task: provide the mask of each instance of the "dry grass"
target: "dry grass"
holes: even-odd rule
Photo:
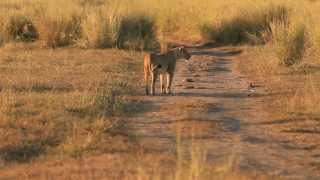
[[[140,61],[136,61],[142,55],[118,50],[89,50],[69,49],[70,46],[89,48],[126,47],[130,49],[151,49],[172,40],[197,42],[201,40],[211,40],[228,43],[251,42],[265,44],[248,48],[245,60],[241,61],[241,69],[253,78],[266,83],[270,91],[285,94],[272,99],[273,108],[288,115],[299,114],[309,117],[319,117],[320,110],[319,81],[320,63],[319,59],[320,35],[319,14],[320,2],[300,0],[295,1],[285,0],[260,1],[246,0],[217,1],[199,0],[182,1],[178,0],[126,0],[122,1],[112,0],[57,0],[53,1],[25,0],[0,1],[0,45],[6,46],[0,50],[0,115],[2,119],[0,123],[0,167],[5,167],[9,164],[30,162],[48,154],[65,156],[78,157],[90,152],[123,151],[130,146],[121,139],[112,139],[108,132],[119,125],[118,117],[126,113],[127,95],[133,93]],[[185,161],[178,156],[175,169],[166,173],[168,178],[177,179],[210,179],[210,170],[219,179],[257,179],[256,175],[243,175],[235,171],[229,163],[220,167],[205,166],[204,152],[195,145],[194,149],[188,150],[191,161]],[[157,170],[161,163],[150,170],[133,163],[134,170],[140,179],[162,179]],[[25,24],[32,24],[37,35],[33,44],[21,44],[20,41],[30,41],[24,30]],[[56,50],[48,49],[37,49],[37,47],[57,48],[66,46],[69,48]],[[65,172],[65,179],[77,178]],[[125,71],[130,73],[124,76],[120,73]],[[184,108],[192,108],[192,104]]]
[[[116,39],[116,44],[118,48],[122,48],[126,47],[130,49],[150,50],[155,49],[156,49],[157,44],[156,43],[157,41],[155,33],[155,27],[154,29],[155,24],[154,20],[149,17],[144,15],[130,14],[121,19]]]
[[[264,175],[257,173],[248,171],[238,170],[237,165],[238,158],[234,153],[218,162],[209,163],[208,157],[205,150],[203,149],[204,145],[193,140],[195,134],[202,130],[197,123],[187,124],[179,122],[175,125],[176,137],[176,155],[160,154],[151,153],[142,147],[132,149],[125,146],[120,152],[119,149],[113,151],[119,153],[108,153],[75,158],[70,158],[64,155],[62,159],[53,159],[49,157],[42,158],[41,160],[25,166],[16,167],[12,173],[8,168],[3,168],[6,171],[0,172],[0,176],[14,179],[21,176],[25,179],[49,179],[53,177],[61,179],[135,179],[139,180],[156,179],[180,180],[185,179],[196,179],[207,180],[211,179],[218,180],[229,180],[238,179],[242,180],[255,179],[259,180],[280,179],[279,177]],[[191,135],[191,144],[187,146],[182,142],[183,134],[186,127]],[[194,104],[184,104],[191,109]]]
[[[289,14],[289,11],[287,7],[278,5],[278,6],[267,5],[266,7],[260,7],[256,8],[239,10],[238,14],[229,17],[227,16],[218,20],[215,20],[214,23],[205,24],[201,27],[201,31],[203,38],[207,41],[212,41],[222,43],[228,43],[235,44],[239,43],[250,42],[254,43],[263,42],[268,39],[268,35],[266,32],[270,30],[270,24],[274,22],[283,23],[287,23]]]
[[[109,130],[118,126],[119,122],[116,117],[122,116],[126,111],[128,102],[126,96],[135,92],[137,73],[140,69],[140,55],[122,51],[109,50],[105,51],[68,49],[58,50],[23,50],[12,48],[10,49],[2,49],[0,63],[1,68],[0,93],[1,135],[0,152],[1,166],[14,162],[27,162],[45,154],[64,154],[74,156],[81,156],[84,152],[97,151],[103,151],[113,147],[112,143],[97,147],[108,136]],[[126,72],[125,77],[120,73]]]
[[[271,31],[270,29],[272,36],[272,45],[273,45],[276,52],[278,58],[280,62],[278,63],[289,66],[300,63],[302,60],[304,56],[307,44],[307,39],[306,28],[304,24],[287,25],[282,23],[274,23],[276,24],[271,24]]]
[[[246,74],[254,81],[256,81],[264,86],[267,91],[274,95],[269,98],[271,101],[266,108],[278,113],[287,118],[297,118],[297,116],[301,118],[316,119],[320,114],[319,102],[320,104],[319,91],[320,87],[319,80],[320,67],[319,63],[311,58],[309,60],[308,56],[310,49],[308,49],[305,55],[298,64],[294,64],[289,67],[284,65],[283,61],[279,59],[278,50],[273,44],[267,44],[269,45],[259,47],[251,48],[247,52],[242,58],[242,62],[239,65],[241,70]]]
[[[255,80],[263,82],[266,86],[268,90],[275,94],[280,94],[272,100],[273,107],[267,108],[277,109],[277,112],[286,114],[286,116],[294,116],[297,114],[309,114],[308,117],[312,119],[318,116],[320,112],[319,106],[319,94],[317,91],[320,87],[318,75],[320,71],[319,53],[315,51],[319,46],[319,36],[318,27],[314,23],[318,16],[315,10],[320,8],[320,3],[317,1],[304,2],[302,5],[291,2],[283,1],[285,7],[290,9],[287,22],[270,22],[268,31],[263,33],[268,35],[263,37],[268,37],[264,39],[265,44],[253,47],[246,47],[246,53],[242,59],[240,66],[241,70]]]
[[[205,0],[195,1],[181,2],[177,0],[173,1],[166,0],[160,2],[156,0],[142,1],[135,0],[131,1],[97,0],[71,0],[66,2],[61,0],[53,1],[40,2],[36,0],[27,1],[19,0],[0,2],[0,8],[5,10],[0,15],[0,23],[5,25],[12,16],[18,16],[30,20],[35,26],[40,35],[43,45],[50,46],[78,45],[82,47],[108,47],[117,45],[117,37],[122,36],[124,30],[120,27],[127,21],[125,28],[136,21],[137,14],[142,16],[139,21],[145,23],[139,28],[134,28],[135,32],[130,34],[136,40],[142,38],[143,41],[147,41],[152,36],[157,36],[157,40],[162,41],[180,40],[189,41],[198,41],[202,39],[234,43],[250,41],[262,41],[266,40],[265,31],[270,29],[270,24],[274,21],[283,21],[301,19],[296,17],[305,17],[306,26],[313,28],[312,35],[318,39],[317,33],[319,28],[316,23],[317,17],[316,13],[319,5],[318,1],[305,1],[301,0],[293,2],[288,0],[274,1],[255,1],[249,0],[241,1],[213,2]],[[141,35],[148,31],[147,35]],[[0,34],[4,35],[0,29]]]

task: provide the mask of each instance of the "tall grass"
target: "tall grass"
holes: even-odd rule
[[[133,15],[129,14],[121,19],[118,29],[117,35],[116,38],[116,44],[118,48],[122,48],[126,47],[128,48],[133,47],[130,49],[138,48],[142,50],[145,49],[155,49],[157,41],[156,35],[155,32],[155,23],[153,19],[147,16],[143,15],[135,14]]]
[[[275,22],[287,23],[289,14],[288,13],[288,8],[284,6],[278,6],[269,6],[256,9],[247,9],[241,10],[234,16],[229,17],[217,20],[210,24],[205,24],[201,27],[201,31],[203,38],[207,41],[213,41],[223,43],[230,43],[234,44],[239,43],[251,41],[258,41],[262,42],[268,37],[263,37],[264,33],[265,32],[270,30],[270,23]]]
[[[288,26],[289,25],[279,24],[273,24],[272,29],[272,35],[273,45],[275,46],[276,52],[281,64],[284,64],[288,66],[296,64],[302,61],[306,48],[307,39],[306,34],[306,28],[304,24],[299,24]]]
[[[7,24],[6,25],[4,35],[7,38],[6,41],[27,41],[25,42],[32,41],[38,39],[38,33],[34,25],[31,20],[26,17],[20,16],[11,16]]]
[[[81,24],[82,18],[78,15],[72,15],[71,17],[67,17],[59,19],[48,19],[45,23],[46,28],[47,26],[47,30],[46,32],[42,34],[45,39],[47,48],[48,47],[59,47],[66,46],[74,44],[81,38],[82,34]]]
[[[0,15],[0,23],[6,25],[10,17],[18,14],[21,17],[29,19],[39,33],[41,39],[46,46],[51,47],[77,44],[85,47],[89,47],[93,48],[100,47],[124,46],[125,42],[136,42],[135,48],[137,49],[143,46],[148,46],[150,39],[157,39],[165,42],[175,40],[199,41],[201,39],[208,41],[214,41],[226,43],[237,43],[246,42],[263,43],[270,38],[266,31],[270,30],[270,23],[277,21],[286,23],[292,15],[301,15],[297,9],[303,9],[298,5],[302,3],[304,8],[309,8],[301,11],[310,11],[309,16],[316,21],[316,9],[313,5],[318,6],[318,2],[308,2],[302,1],[294,2],[286,0],[265,2],[261,0],[257,1],[247,0],[243,1],[213,2],[205,0],[195,1],[181,2],[177,0],[173,1],[165,0],[160,2],[156,0],[143,1],[135,0],[126,0],[122,1],[108,0],[97,0],[43,1],[32,0],[30,1],[15,0],[8,2],[0,2],[0,7],[4,10]],[[122,27],[128,29],[128,25],[132,29],[125,32]],[[3,35],[0,30],[0,34],[6,38],[7,35]],[[311,29],[316,29],[317,25]]]
[[[82,24],[83,36],[83,42],[80,41],[80,44],[85,47],[98,48],[103,48],[112,47],[113,43],[111,24],[109,22],[107,18],[103,17],[102,13],[100,10],[99,12],[88,14],[85,18]]]
[[[25,24],[31,24],[36,32],[39,33],[40,39],[44,46],[49,47],[60,47],[74,45],[79,45],[83,47],[99,48],[112,47],[140,49],[151,49],[156,43],[156,34],[155,23],[151,16],[146,14],[142,15],[143,12],[135,12],[131,13],[121,6],[123,4],[116,1],[69,1],[65,3],[59,0],[55,2],[51,1],[45,2],[30,1],[30,5],[34,3],[35,7],[27,6],[25,2],[17,0],[11,4],[17,5],[18,9],[24,9],[24,11],[17,11],[14,7],[12,10],[10,5],[5,3],[0,5],[4,6],[7,11],[1,17],[0,23],[5,25],[6,29],[0,31],[0,37],[7,39],[11,39],[15,40],[19,38],[22,33]]]

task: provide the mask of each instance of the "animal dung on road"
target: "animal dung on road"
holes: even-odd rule
[[[194,80],[190,78],[187,78],[183,80],[186,82],[194,82]]]
[[[184,89],[194,89],[195,87],[191,85],[187,86],[185,86]]]

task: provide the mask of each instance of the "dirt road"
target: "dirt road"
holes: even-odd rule
[[[183,159],[192,159],[190,152],[195,149],[201,150],[204,161],[217,167],[222,167],[240,171],[247,171],[291,179],[319,179],[319,171],[311,165],[319,151],[314,146],[297,144],[282,135],[277,136],[270,131],[273,125],[281,122],[271,120],[267,112],[262,109],[268,92],[263,92],[263,88],[257,88],[255,92],[249,95],[248,90],[248,80],[237,72],[235,66],[241,51],[234,48],[223,47],[225,48],[209,48],[193,49],[192,58],[188,61],[182,60],[178,62],[173,88],[174,94],[170,96],[160,96],[158,87],[158,96],[148,97],[143,96],[138,98],[142,102],[145,112],[140,113],[126,121],[126,132],[137,140],[144,148],[146,152],[155,155],[176,155]]]

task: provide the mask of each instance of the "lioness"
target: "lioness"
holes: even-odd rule
[[[144,56],[144,68],[145,82],[146,84],[145,89],[147,96],[149,93],[149,76],[151,76],[151,90],[150,94],[153,95],[155,94],[155,84],[157,77],[158,74],[160,74],[160,79],[161,93],[164,94],[170,94],[171,92],[171,86],[174,74],[177,59],[190,59],[191,55],[188,52],[185,47],[178,47],[168,51],[167,53],[158,54],[154,53],[150,53]],[[164,84],[164,75],[167,75],[166,86]]]

